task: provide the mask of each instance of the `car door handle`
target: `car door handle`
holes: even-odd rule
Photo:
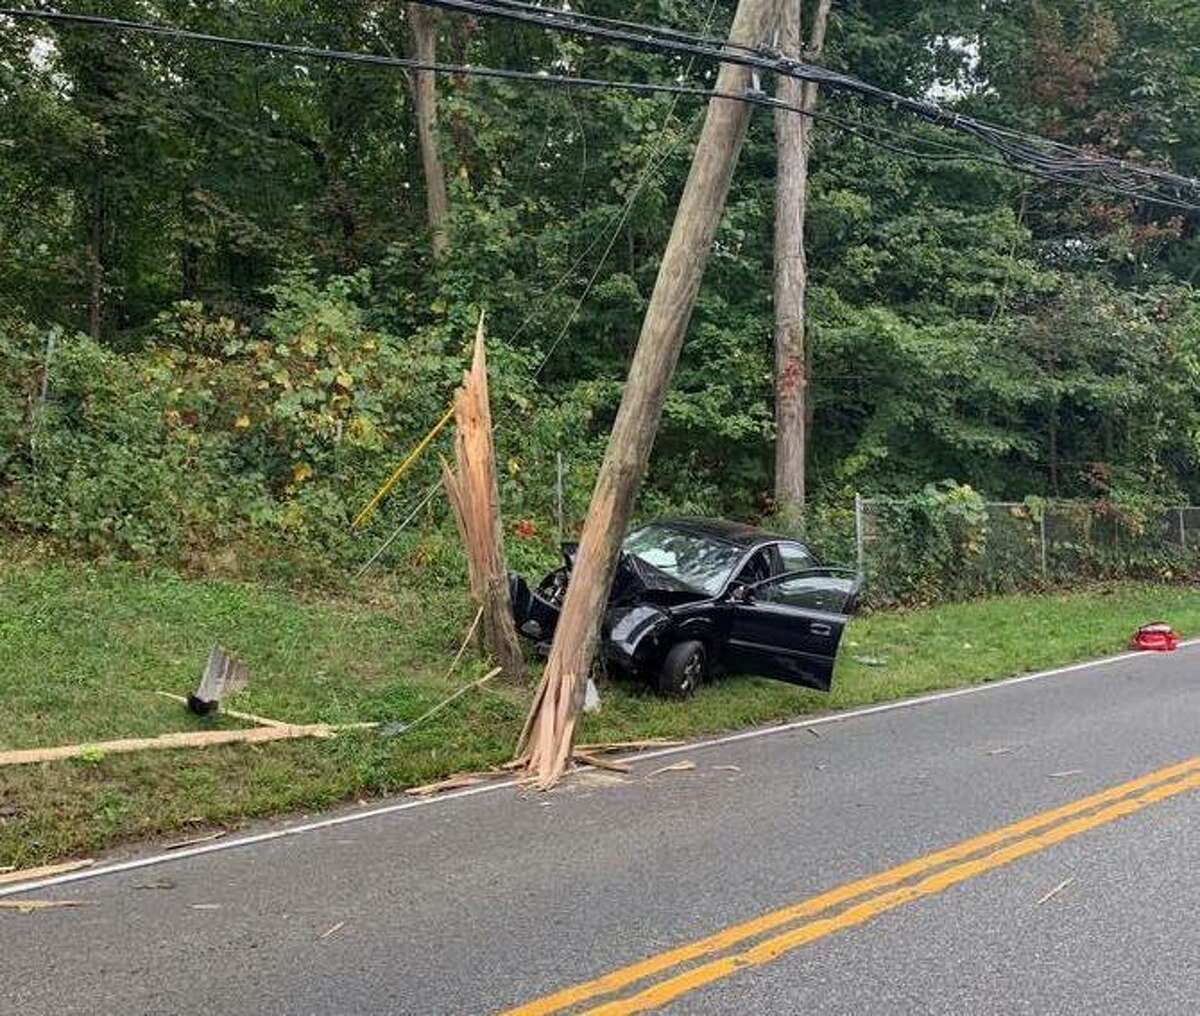
[[[829,624],[820,622],[812,622],[810,625],[810,633],[821,636],[828,636],[832,635],[832,628]]]

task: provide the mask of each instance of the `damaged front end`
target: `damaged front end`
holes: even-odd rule
[[[668,606],[644,602],[645,598],[653,598],[656,591],[626,554],[622,554],[614,580],[608,608],[601,630],[605,659],[620,669],[631,673],[644,669],[661,633],[669,626],[671,617]],[[577,544],[563,544],[564,565],[546,575],[536,588],[531,588],[524,578],[515,574],[510,576],[510,593],[516,626],[520,634],[536,643],[543,654],[548,652],[561,611],[577,548]],[[657,592],[668,595],[675,590],[662,589]]]

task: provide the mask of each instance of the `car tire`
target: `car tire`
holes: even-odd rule
[[[676,645],[668,652],[658,677],[658,689],[661,694],[682,699],[690,697],[704,680],[707,670],[707,652],[703,643],[698,641],[685,641]]]

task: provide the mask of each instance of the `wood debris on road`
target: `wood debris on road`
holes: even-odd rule
[[[505,775],[503,770],[458,774],[430,784],[406,789],[405,793],[410,796],[421,797],[432,796],[446,791],[465,788],[481,784]]]
[[[1061,893],[1075,881],[1074,875],[1064,880],[1040,898],[1037,902],[1036,906],[1041,906]]]
[[[74,900],[56,901],[19,900],[17,901],[0,901],[0,911],[7,910],[16,911],[22,914],[26,914],[53,909],[77,908],[89,905],[87,902]]]
[[[741,768],[736,765],[715,765],[711,768],[716,771],[735,772],[741,772]]]
[[[573,754],[574,761],[596,768],[603,769],[618,773],[627,773],[631,772],[631,767],[625,763],[606,760],[578,749]]]
[[[346,923],[344,920],[334,925],[321,935],[320,935],[318,940],[323,940],[327,939],[342,929]]]
[[[577,750],[590,754],[599,754],[626,751],[634,751],[684,746],[687,742],[678,740],[652,739],[615,742],[577,745]]]
[[[647,778],[653,777],[662,774],[674,772],[694,771],[697,767],[695,763],[689,760],[685,760],[671,765],[665,766],[652,772],[647,774]]]
[[[576,786],[590,788],[606,788],[629,784],[630,781],[618,773],[597,769],[579,770],[572,778],[572,782],[566,786]],[[550,802],[540,802],[541,806],[550,807]]]
[[[1069,770],[1051,773],[1047,774],[1048,778],[1057,779],[1070,777],[1083,774],[1084,771],[1080,769],[1076,769],[1072,770]]]

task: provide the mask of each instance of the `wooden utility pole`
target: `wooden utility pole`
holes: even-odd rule
[[[775,495],[778,513],[794,520],[803,513],[807,490],[806,468],[809,442],[809,353],[806,340],[806,296],[808,275],[805,244],[805,230],[809,166],[813,121],[803,114],[781,109],[775,115],[777,158],[775,225],[775,412],[777,432],[776,444]],[[780,50],[784,56],[798,59],[819,57],[823,49],[831,0],[785,0],[780,25]],[[777,85],[777,99],[810,112],[818,105],[818,85],[781,75]],[[814,10],[806,53],[803,46],[802,11],[807,6]]]
[[[484,318],[481,314],[477,331],[472,364],[454,398],[457,471],[443,467],[443,484],[451,503],[467,557],[471,594],[481,611],[483,645],[509,677],[518,678],[524,675],[525,665],[514,623],[505,560],[484,339]]]
[[[518,756],[544,789],[560,779],[571,756],[577,724],[621,545],[657,431],[666,394],[683,343],[714,236],[718,228],[751,111],[749,103],[716,98],[710,102],[705,123],[648,309],[583,530],[550,656],[518,747]],[[779,0],[740,0],[729,41],[754,47],[769,42],[779,9]],[[723,63],[716,84],[717,91],[741,95],[753,84],[749,69]]]
[[[448,216],[449,208],[444,168],[439,147],[437,129],[437,85],[435,72],[417,70],[412,75],[413,102],[419,148],[423,167],[428,222],[432,238],[432,248],[435,260],[442,260],[449,249]],[[407,17],[412,38],[412,58],[423,63],[436,63],[437,12],[417,3],[409,3]]]

